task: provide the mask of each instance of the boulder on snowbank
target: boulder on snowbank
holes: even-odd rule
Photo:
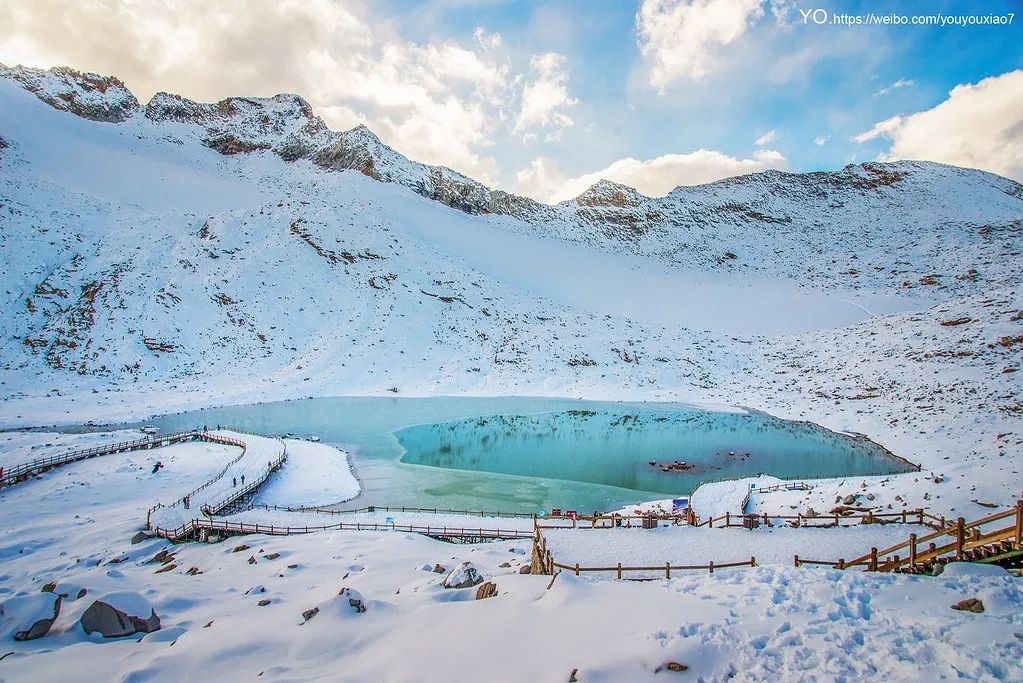
[[[343,601],[347,600],[348,606],[355,613],[363,613],[367,610],[365,598],[361,593],[353,589],[345,587],[339,591],[339,598]]]
[[[138,593],[127,591],[120,591],[103,595],[88,607],[79,621],[87,634],[98,632],[108,638],[127,636],[137,633],[149,633],[161,629],[160,618],[148,600]]]
[[[18,641],[37,639],[47,634],[60,612],[62,600],[60,596],[47,592],[37,594],[12,597],[0,604],[0,630],[5,638],[10,637]]]
[[[453,588],[458,589],[471,587],[483,582],[483,579],[479,572],[471,562],[465,561],[453,569],[446,577],[443,583],[444,588]]]

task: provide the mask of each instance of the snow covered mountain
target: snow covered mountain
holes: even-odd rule
[[[674,191],[658,199],[603,180],[573,200],[550,206],[484,186],[453,171],[408,160],[364,128],[332,132],[301,97],[232,98],[208,105],[161,92],[143,107],[118,79],[73,71],[0,67],[0,283],[6,304],[0,318],[0,423],[18,425],[119,417],[187,406],[305,396],[387,392],[540,394],[738,403],[870,434],[916,461],[934,462],[952,449],[989,457],[1020,445],[1009,425],[1021,413],[1019,357],[1023,342],[1019,273],[1023,268],[1023,186],[989,173],[921,162],[853,165],[837,172],[753,174]],[[971,426],[937,445],[920,431]]]

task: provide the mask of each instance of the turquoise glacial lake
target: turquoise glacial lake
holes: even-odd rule
[[[913,466],[865,438],[836,433],[810,423],[785,421],[754,410],[712,411],[681,404],[602,402],[550,398],[400,397],[345,397],[308,399],[200,410],[155,418],[129,426],[152,425],[166,431],[222,425],[262,434],[314,437],[348,450],[363,493],[346,506],[387,505],[527,511],[548,510],[554,507],[587,511],[612,509],[643,500],[690,494],[702,482],[766,473],[783,478],[810,478],[897,473],[914,470]],[[684,460],[687,470],[664,472],[659,465]]]

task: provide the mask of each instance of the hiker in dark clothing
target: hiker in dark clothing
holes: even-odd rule
[[[245,480],[245,476],[243,473],[241,476],[241,483],[244,487]]]
[[[234,477],[232,479],[232,485],[233,487],[237,486],[237,479],[238,478]]]
[[[183,499],[183,504],[185,510],[189,509],[190,499],[190,497],[186,495]]]

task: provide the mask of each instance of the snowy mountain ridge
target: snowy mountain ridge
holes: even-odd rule
[[[716,225],[724,227],[740,222],[769,231],[790,222],[793,210],[804,210],[806,202],[826,204],[830,210],[842,209],[851,200],[889,202],[893,194],[924,193],[935,181],[983,183],[1008,196],[1023,200],[1023,185],[988,173],[924,162],[850,164],[838,172],[787,173],[775,170],[729,178],[699,186],[680,186],[663,198],[646,197],[633,188],[603,179],[574,199],[553,206],[488,187],[451,169],[413,162],[385,144],[363,124],[344,132],[331,131],[300,95],[282,94],[271,97],[231,97],[209,105],[164,92],[157,93],[143,108],[119,79],[58,67],[47,70],[0,65],[0,77],[16,81],[49,105],[95,121],[120,122],[137,115],[157,123],[181,123],[175,131],[225,155],[271,150],[287,162],[305,159],[330,170],[355,170],[379,181],[394,183],[468,213],[507,214],[566,239],[600,242],[609,237],[642,254],[670,255],[692,246],[671,233]]]

